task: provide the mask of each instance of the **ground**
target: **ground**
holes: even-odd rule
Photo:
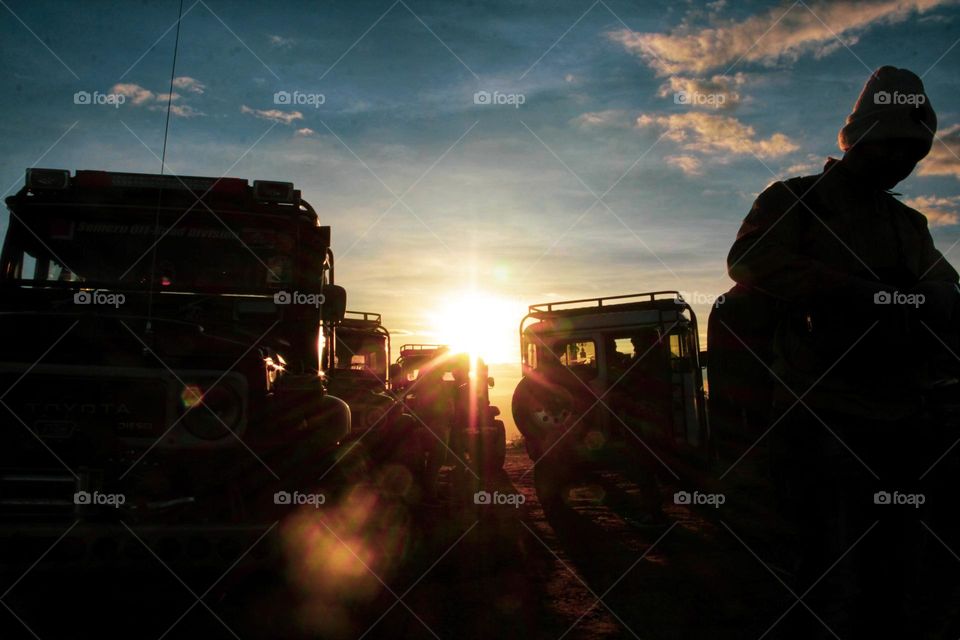
[[[156,558],[131,533],[125,552],[146,568],[95,572],[62,564],[62,542],[23,576],[2,600],[9,608],[0,612],[4,638],[111,637],[294,637],[298,630],[310,629],[300,637],[339,638],[688,638],[761,637],[796,600],[782,584],[770,549],[753,541],[749,508],[675,505],[671,495],[682,487],[674,477],[660,480],[669,521],[661,527],[641,526],[631,468],[612,469],[591,475],[572,492],[568,505],[546,514],[536,495],[531,462],[522,448],[510,448],[504,470],[487,488],[505,504],[475,504],[472,483],[456,481],[448,472],[437,502],[411,509],[400,496],[406,481],[402,474],[384,474],[373,483],[359,484],[316,510],[309,507],[235,545],[217,565],[203,570],[186,559],[169,559],[151,543]],[[20,566],[3,582],[11,584],[43,551],[43,547],[19,554]],[[283,562],[282,577],[274,568]]]

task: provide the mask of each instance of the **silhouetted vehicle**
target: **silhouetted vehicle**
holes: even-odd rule
[[[336,348],[334,353],[324,352],[324,358],[328,360],[327,369],[328,391],[347,402],[351,410],[353,436],[358,436],[388,420],[387,413],[395,407],[395,399],[388,393],[390,357],[390,333],[382,323],[381,313],[347,311],[342,322],[335,328],[335,340]]]
[[[710,430],[706,412],[696,316],[677,291],[654,292],[531,305],[520,326],[522,378],[513,395],[512,408],[516,423],[525,440],[528,454],[542,472],[546,466],[558,483],[574,476],[583,465],[602,464],[612,452],[648,459],[650,450],[704,458],[709,455]]]
[[[443,464],[461,468],[465,462],[483,481],[503,468],[506,451],[506,435],[504,423],[496,417],[500,415],[499,408],[489,403],[489,388],[495,384],[493,378],[488,376],[488,368],[481,358],[471,362],[471,355],[464,353],[452,353],[446,345],[406,344],[401,347],[397,362],[391,366],[391,384],[393,392],[423,421],[448,419],[451,426],[448,447]],[[435,439],[428,433],[421,436],[426,450],[432,447]],[[437,405],[445,402],[446,406],[441,410]]]
[[[0,322],[7,337],[0,364],[4,421],[0,433],[0,518],[17,533],[29,524],[57,521],[196,524],[234,526],[273,520],[293,490],[308,491],[351,426],[347,405],[326,392],[318,344],[343,317],[346,292],[335,284],[329,231],[291,183],[112,172],[28,169],[24,188],[6,200],[11,220],[0,258]],[[138,543],[120,529],[121,544]]]

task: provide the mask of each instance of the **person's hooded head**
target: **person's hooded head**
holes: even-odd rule
[[[883,66],[874,71],[865,84],[855,105],[838,136],[838,145],[845,154],[844,161],[866,180],[878,188],[889,189],[911,174],[917,163],[930,152],[937,126],[937,119],[921,79],[911,71],[890,66]]]

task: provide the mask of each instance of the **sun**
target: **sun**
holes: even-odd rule
[[[449,345],[454,352],[466,352],[489,363],[506,363],[519,361],[519,342],[518,331],[519,323],[527,309],[523,304],[503,296],[478,290],[471,290],[454,293],[443,299],[432,319],[435,334],[439,342]]]

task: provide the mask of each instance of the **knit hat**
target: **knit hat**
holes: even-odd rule
[[[839,148],[845,152],[858,142],[897,139],[914,139],[926,142],[928,151],[932,143],[937,124],[936,116],[924,89],[922,80],[911,71],[890,66],[883,66],[874,71],[865,84],[851,114],[847,117],[845,126],[840,130],[838,137]]]

